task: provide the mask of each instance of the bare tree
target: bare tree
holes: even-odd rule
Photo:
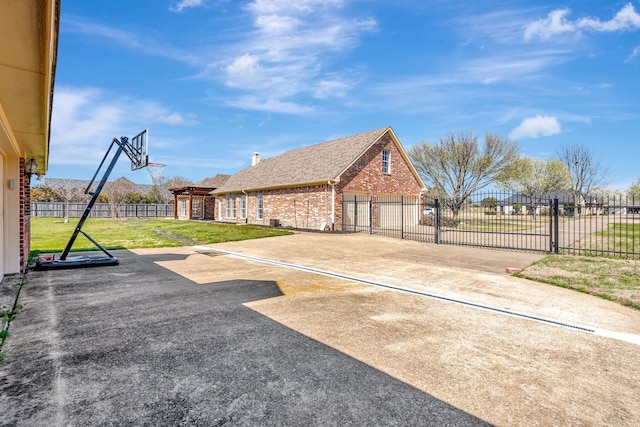
[[[88,198],[85,193],[84,182],[72,179],[59,179],[51,186],[57,199],[65,203],[65,210],[64,221],[69,222],[69,204],[74,202],[79,203],[87,202]]]
[[[108,197],[108,201],[110,206],[112,218],[119,218],[120,207],[127,196],[135,191],[136,187],[134,183],[124,177],[121,177],[116,180],[106,183],[103,188],[102,192]]]
[[[161,184],[160,192],[163,198],[165,203],[169,203],[173,201],[173,194],[168,190],[174,188],[178,188],[193,185],[193,182],[188,179],[184,177],[179,176],[175,176],[168,179]]]
[[[538,205],[541,201],[545,200],[549,193],[553,191],[566,190],[571,184],[571,175],[568,167],[562,162],[556,159],[543,160],[526,157],[517,160],[503,173],[498,175],[495,181],[498,186],[505,188],[527,198],[529,205],[535,216]]]
[[[456,134],[450,133],[436,144],[431,144],[424,142],[412,147],[408,154],[414,165],[424,180],[432,185],[440,197],[446,198],[446,203],[452,210],[455,220],[462,206],[471,194],[489,185],[494,178],[518,158],[518,145],[494,134],[487,134],[481,147],[476,137],[469,131]]]
[[[608,171],[601,166],[599,162],[595,160],[593,154],[589,148],[583,145],[575,144],[573,145],[564,145],[557,153],[558,159],[564,163],[570,170],[572,181],[570,190],[576,207],[585,205],[586,197],[602,186],[606,184],[606,175]],[[575,215],[579,215],[580,209],[574,209]]]

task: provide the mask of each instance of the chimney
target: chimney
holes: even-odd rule
[[[254,152],[252,155],[252,166],[254,166],[260,162],[260,153],[258,152]]]

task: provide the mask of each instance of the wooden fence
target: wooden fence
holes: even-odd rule
[[[31,207],[31,217],[38,217],[73,218],[80,218],[84,212],[87,203],[42,202],[32,202]],[[119,217],[124,218],[140,217],[163,218],[174,218],[174,204],[122,204],[119,210]],[[99,218],[112,218],[111,206],[107,203],[96,203],[91,210],[90,217]]]

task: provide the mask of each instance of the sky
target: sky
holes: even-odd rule
[[[469,131],[482,140],[486,133],[499,134],[519,144],[523,155],[541,159],[553,158],[562,146],[579,144],[587,146],[606,172],[609,187],[625,190],[640,177],[640,1],[606,0],[491,0],[481,1],[417,0],[113,0],[106,2],[63,0],[52,116],[48,178],[91,179],[113,138],[133,136],[148,128],[150,161],[165,164],[164,179],[179,176],[195,182],[219,173],[232,174],[250,165],[253,151],[266,158],[297,148],[391,125],[405,149],[423,142],[435,143],[448,134]],[[137,183],[152,183],[146,170],[130,171],[130,161],[123,155],[110,177],[124,176]]]

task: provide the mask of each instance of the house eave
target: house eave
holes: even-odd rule
[[[211,194],[216,195],[222,195],[226,194],[268,191],[274,190],[278,190],[290,188],[307,187],[321,185],[327,185],[334,184],[339,182],[339,178],[329,178],[325,179],[307,182],[294,183],[259,187],[247,188],[239,188],[219,191],[217,190],[212,191]]]

